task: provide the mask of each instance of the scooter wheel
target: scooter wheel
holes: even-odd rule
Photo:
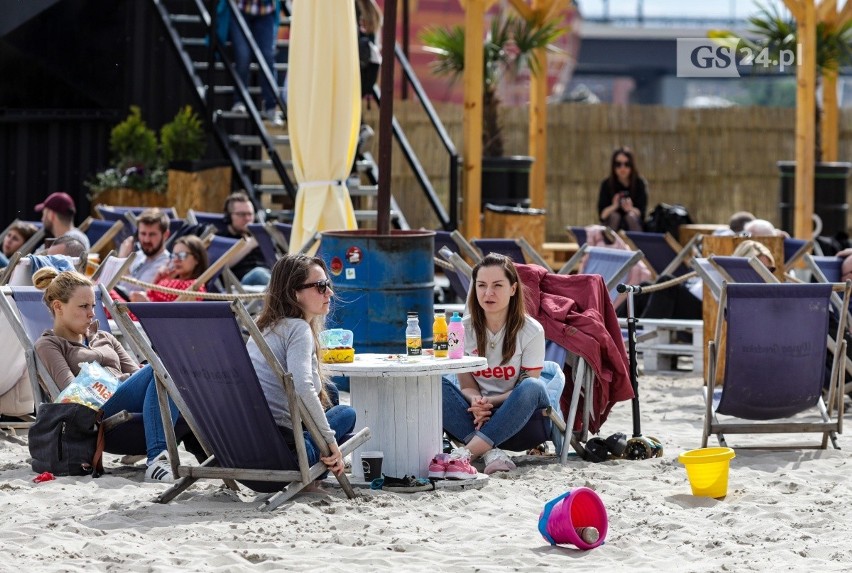
[[[653,457],[658,458],[663,457],[664,448],[660,440],[655,437],[651,436],[646,436],[647,440],[651,442],[653,451]]]
[[[652,457],[653,453],[653,449],[649,442],[643,437],[639,437],[629,439],[624,453],[624,458],[631,460],[643,460]]]

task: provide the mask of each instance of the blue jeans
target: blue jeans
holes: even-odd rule
[[[325,412],[329,425],[334,432],[336,442],[339,444],[343,437],[353,431],[356,419],[356,413],[354,409],[349,406],[342,405],[338,405],[331,408]],[[320,461],[320,451],[309,432],[305,431],[304,434],[307,457],[310,465],[314,465]]]
[[[142,412],[146,443],[147,457],[149,462],[166,448],[165,434],[160,411],[153,371],[150,365],[146,365],[121,383],[116,391],[103,406],[104,418],[114,415],[123,410],[133,413]],[[169,399],[170,410],[173,423],[177,420],[179,413],[174,403]]]
[[[262,16],[243,14],[246,23],[258,46],[265,61],[269,67],[277,88],[277,76],[274,65],[275,46],[278,14],[273,12]],[[230,27],[230,35],[234,51],[235,64],[237,73],[244,85],[248,88],[249,70],[252,54],[247,40],[236,23],[232,21]],[[264,108],[268,110],[275,109],[276,105],[275,91],[261,78],[260,82]],[[239,94],[235,92],[234,97],[234,103],[242,102]]]
[[[550,405],[545,384],[540,378],[527,378],[514,387],[505,402],[492,411],[492,416],[478,431],[475,427],[473,416],[467,410],[471,405],[457,386],[445,378],[442,383],[443,421],[443,428],[450,435],[461,440],[467,445],[476,435],[494,448],[519,432],[526,424],[536,410],[544,408]]]
[[[240,281],[242,285],[253,286],[267,286],[271,277],[271,271],[264,267],[255,267],[244,275]]]

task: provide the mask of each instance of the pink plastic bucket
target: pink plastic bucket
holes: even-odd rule
[[[594,491],[588,488],[581,487],[569,491],[547,503],[539,518],[539,531],[546,540],[553,545],[558,544],[571,544],[582,550],[592,549],[604,543],[608,528],[608,519],[605,507],[602,501]],[[577,530],[584,527],[593,527],[598,530],[599,536],[595,542],[589,543],[583,540]]]

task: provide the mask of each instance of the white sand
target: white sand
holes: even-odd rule
[[[203,482],[167,506],[150,502],[165,486],[142,483],[142,468],[120,468],[115,455],[106,458],[114,473],[99,479],[67,478],[35,485],[26,447],[0,441],[0,517],[2,521],[0,571],[190,571],[507,571],[537,571],[542,569],[620,571],[848,571],[852,566],[848,543],[852,536],[852,439],[840,436],[842,450],[738,451],[731,465],[729,495],[722,500],[693,497],[677,454],[700,445],[703,405],[698,377],[641,377],[642,432],[662,439],[666,450],[662,459],[592,464],[574,459],[566,465],[528,463],[488,484],[483,490],[397,494],[367,492],[357,500],[347,501],[340,491],[299,496],[272,514],[257,512],[251,496],[226,493],[215,482]],[[609,532],[605,545],[587,552],[548,545],[537,532],[537,519],[545,501],[579,485],[598,491],[609,513]],[[631,432],[630,402],[618,405],[601,433]],[[731,444],[744,443],[748,438],[732,436]]]

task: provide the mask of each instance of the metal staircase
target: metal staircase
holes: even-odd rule
[[[282,208],[268,210],[267,215],[282,221],[292,221],[296,186],[290,154],[290,140],[285,129],[263,121],[258,104],[262,82],[273,85],[279,107],[286,113],[286,105],[281,97],[281,91],[266,64],[239,11],[231,0],[224,4],[231,26],[239,26],[246,35],[253,53],[249,85],[244,85],[236,73],[229,43],[220,42],[213,30],[217,30],[217,0],[152,0],[174,48],[195,88],[200,115],[207,118],[221,149],[230,162],[241,186],[262,205],[261,197],[268,196]],[[350,177],[349,191],[355,205],[377,195],[377,167],[370,154],[358,154],[355,167],[367,184],[363,185]],[[410,227],[392,198],[392,221],[396,227],[406,229]],[[376,221],[376,210],[355,209],[355,217],[360,222]],[[231,111],[235,93],[244,104],[246,111]],[[274,69],[280,76],[287,72],[287,64],[275,62]],[[281,26],[290,26],[290,18],[285,9],[281,16]],[[279,54],[288,49],[288,41],[279,41]]]

